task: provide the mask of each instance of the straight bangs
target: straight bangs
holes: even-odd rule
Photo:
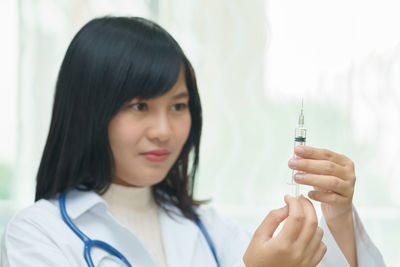
[[[157,39],[148,44],[139,44],[130,51],[127,58],[135,58],[135,61],[123,63],[128,65],[121,67],[126,70],[126,80],[120,88],[115,88],[112,93],[118,100],[117,106],[121,107],[124,104],[134,98],[145,99],[151,99],[163,95],[173,87],[178,77],[181,67],[183,64],[182,56],[172,47],[161,47],[157,44]]]
[[[134,18],[138,23],[131,23],[130,18],[124,18],[106,17],[101,19],[101,24],[95,20],[87,24],[97,23],[98,32],[92,29],[90,34],[86,34],[87,38],[91,40],[92,46],[87,47],[88,51],[82,52],[87,58],[86,62],[96,62],[95,67],[91,66],[92,73],[87,74],[92,77],[98,77],[98,81],[93,84],[94,89],[100,86],[107,90],[102,90],[103,95],[100,104],[110,105],[110,99],[112,104],[111,113],[105,115],[111,119],[125,103],[135,98],[148,99],[163,95],[172,88],[178,77],[181,67],[184,66],[185,57],[183,52],[176,41],[158,25],[150,21],[139,18]]]

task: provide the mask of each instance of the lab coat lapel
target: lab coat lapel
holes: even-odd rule
[[[111,214],[108,210],[105,201],[97,194],[92,191],[87,192],[75,190],[71,190],[67,195],[66,204],[66,209],[70,217],[78,228],[84,233],[92,239],[100,240],[107,243],[115,248],[119,251],[135,266],[157,267],[154,260],[143,244],[134,233],[132,233],[129,229],[118,222]],[[93,261],[96,263],[95,266],[115,266],[109,263],[114,261],[112,256],[107,252],[97,247],[91,249]],[[58,205],[57,199],[55,204]]]
[[[196,243],[201,233],[196,224],[192,221],[188,219],[178,215],[174,213],[167,214],[164,210],[160,209],[159,216],[164,245],[165,252],[167,260],[167,266],[191,266],[193,259],[193,255]]]

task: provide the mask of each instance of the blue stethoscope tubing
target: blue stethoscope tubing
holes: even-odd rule
[[[110,245],[102,241],[98,240],[92,240],[81,231],[77,227],[71,220],[66,210],[65,199],[65,194],[61,193],[59,196],[59,203],[61,215],[63,220],[67,225],[84,243],[84,257],[88,267],[95,267],[92,260],[91,255],[90,249],[93,247],[97,247],[102,249],[112,255],[118,258],[123,262],[129,267],[132,266],[128,260],[116,249]],[[220,267],[220,265],[216,252],[214,245],[205,227],[202,222],[198,218],[195,222],[201,231],[207,242],[217,265],[217,267]]]

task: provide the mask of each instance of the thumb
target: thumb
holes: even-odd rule
[[[288,217],[288,207],[286,206],[279,209],[271,210],[260,225],[255,232],[254,237],[255,239],[259,239],[261,241],[266,241],[272,238],[273,235],[280,223]]]

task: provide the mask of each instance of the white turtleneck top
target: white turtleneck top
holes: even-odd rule
[[[158,216],[158,207],[153,198],[150,187],[132,187],[124,186],[112,183],[107,191],[101,196],[107,203],[111,214],[122,224],[132,231],[141,241],[155,261],[156,264],[161,267],[166,267],[166,259],[163,244],[159,219]]]

